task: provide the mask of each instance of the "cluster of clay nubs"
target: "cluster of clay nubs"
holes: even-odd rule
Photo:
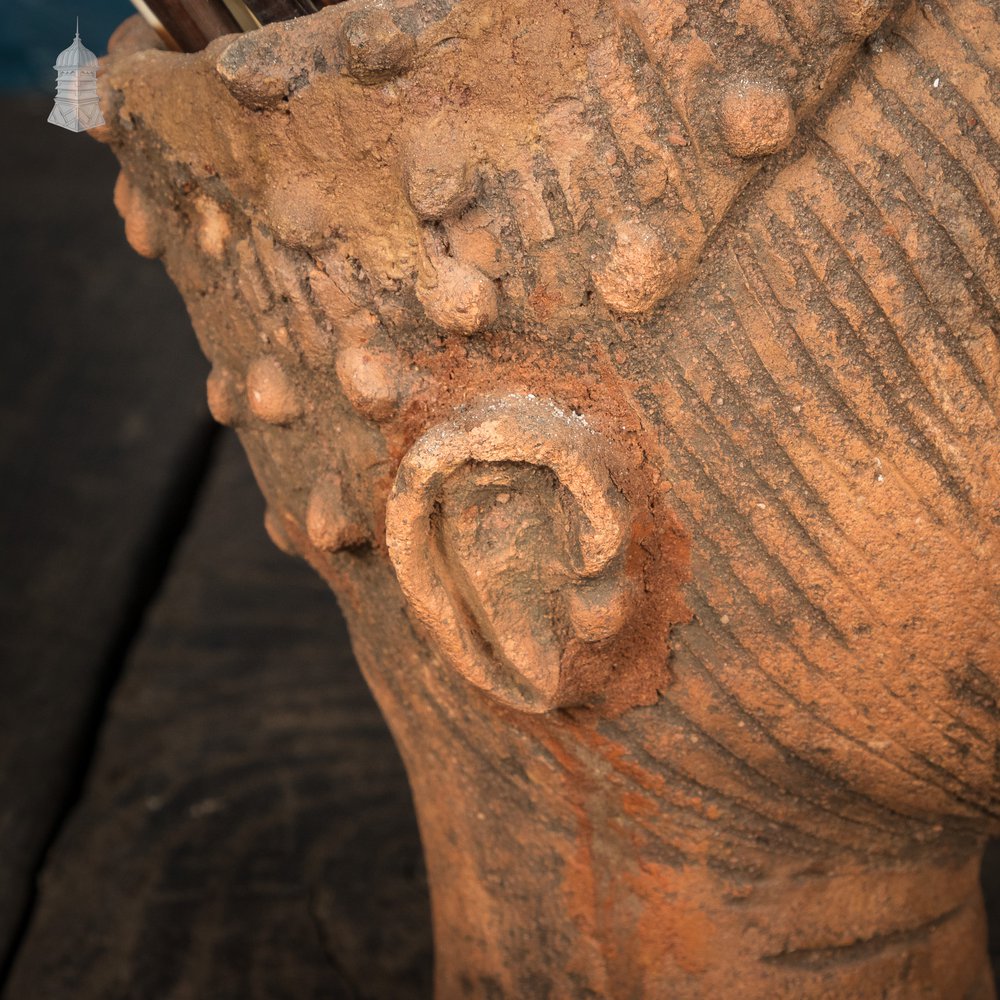
[[[279,430],[297,426],[310,411],[295,376],[298,355],[286,326],[280,325],[261,338],[267,352],[250,359],[242,376],[224,364],[215,364],[206,382],[209,411],[217,422],[235,428],[268,428]],[[329,554],[358,548],[372,542],[372,531],[338,471],[322,472],[310,489],[303,520],[306,538],[313,549]],[[343,396],[358,414],[375,421],[384,421],[396,411],[402,379],[389,357],[360,344],[339,347],[333,363]],[[262,239],[258,244],[248,239],[237,241],[239,267],[236,277],[239,288],[255,315],[269,311],[273,299],[262,281],[258,251],[265,245],[271,259],[272,281],[276,268],[287,276],[294,271],[285,248]],[[199,193],[192,200],[191,230],[197,247],[208,256],[222,262],[229,246],[233,228],[225,210],[213,199]],[[129,231],[137,228],[135,213],[139,211],[144,249],[161,251],[163,240],[147,237],[151,213],[142,213],[142,198],[125,182],[122,203],[128,209]],[[290,527],[295,522],[271,508],[264,521],[270,537],[283,551],[299,555]],[[296,329],[308,332],[299,345],[302,354],[319,359],[330,346],[315,324],[299,322]],[[365,311],[351,307],[355,314],[346,318],[345,328],[364,327],[357,314]],[[322,287],[317,279],[312,287]]]
[[[446,225],[466,212],[476,201],[482,179],[477,153],[450,130],[443,134],[428,122],[417,122],[402,144],[400,174],[406,199],[419,223],[425,262],[416,283],[415,294],[428,320],[441,331],[466,336],[486,331],[498,321],[499,283],[470,262],[454,257],[443,235]],[[606,254],[596,254],[590,280],[612,313],[637,315],[647,311],[673,292],[691,271],[709,234],[699,224],[638,210],[609,227]],[[379,323],[371,311],[345,302],[320,268],[308,277],[314,302],[338,332],[333,364],[346,401],[361,415],[378,423],[396,413],[404,387],[404,369],[395,357],[370,346],[371,326]],[[773,80],[738,74],[724,79],[713,104],[714,145],[752,171],[760,160],[789,148],[797,131],[796,109],[790,89]],[[270,29],[245,35],[225,45],[214,61],[217,75],[241,106],[261,112],[281,107],[311,73],[328,70],[325,60],[313,53],[308,67],[281,47],[281,34]],[[212,414],[223,424],[239,425],[246,417],[272,427],[289,427],[305,415],[305,405],[283,357],[267,355],[251,361],[241,379],[221,368],[210,377],[208,392]],[[376,87],[412,69],[418,44],[386,8],[373,7],[338,16],[336,43],[341,70],[364,87]],[[308,502],[307,533],[313,547],[329,553],[356,545],[370,536],[356,517],[343,514],[343,488],[327,477]],[[162,254],[165,238],[153,212],[123,172],[115,199],[125,219],[128,238],[137,252],[150,257]],[[231,220],[214,199],[198,194],[192,199],[195,243],[204,254],[221,264],[233,239]],[[838,0],[842,30],[859,38],[881,24],[891,5],[889,0]],[[331,345],[322,342],[313,353],[322,356]],[[300,346],[308,362],[311,349],[307,339]],[[240,260],[241,284],[249,261]],[[291,298],[301,297],[301,289],[292,289]]]
[[[443,235],[448,221],[457,218],[474,203],[481,180],[479,160],[470,139],[426,121],[417,121],[403,144],[400,168],[405,195],[420,225],[424,261],[416,283],[415,294],[429,322],[446,333],[470,335],[486,331],[498,321],[501,283],[470,262],[453,255]],[[667,210],[644,202],[625,207],[620,218],[599,231],[589,279],[611,314],[641,315],[678,290],[692,274],[711,231],[689,206]],[[693,147],[704,151],[686,156],[683,169],[698,171],[697,158],[723,152],[735,162],[731,172],[745,183],[767,158],[790,148],[797,131],[796,98],[776,76],[736,73],[704,87],[712,95],[710,120],[696,126],[709,129]],[[378,88],[413,69],[418,51],[418,38],[400,26],[410,14],[375,6],[336,16],[335,45],[338,70],[366,87]],[[280,36],[252,33],[228,45],[217,59],[216,71],[235,99],[252,110],[274,109],[287,100],[311,73],[329,71],[326,59],[313,54],[311,62],[282,48]],[[886,18],[892,0],[833,0],[840,36],[856,40],[870,33]],[[731,190],[710,212],[717,219],[723,217],[733,195]]]
[[[428,265],[416,288],[416,296],[430,322],[443,331],[471,336],[494,325],[498,315],[498,294],[494,282],[475,266],[448,255],[441,236],[441,224],[465,211],[475,200],[479,182],[478,167],[470,153],[450,133],[439,135],[432,129],[421,129],[414,135],[403,154],[402,172],[406,196],[422,226],[423,247]],[[380,85],[410,68],[416,51],[416,39],[400,28],[388,9],[371,8],[350,12],[339,24],[336,42],[343,71],[366,87]],[[248,34],[227,46],[216,61],[216,71],[231,93],[244,106],[254,110],[274,109],[293,92],[303,71],[296,59],[276,58],[275,45]],[[356,409],[375,420],[383,420],[396,405],[398,392],[392,381],[399,367],[382,354],[367,352],[364,347],[350,346],[341,352],[335,365],[347,396]],[[323,307],[322,274],[312,290]],[[349,326],[349,317],[336,317]]]
[[[620,221],[613,227],[606,261],[592,272],[593,284],[612,313],[638,315],[649,310],[678,289],[692,273],[709,235],[701,222],[688,212],[680,211],[652,223],[653,213],[647,212]],[[746,162],[737,169],[747,176],[760,167],[760,160],[788,149],[796,134],[796,114],[791,95],[787,89],[773,82],[746,76],[737,76],[725,82],[709,123],[714,143],[730,156]]]
[[[208,405],[214,419],[227,426],[244,427],[250,420],[274,428],[291,427],[307,412],[304,403],[286,366],[274,356],[265,355],[252,361],[247,368],[245,378],[241,380],[228,369],[220,366],[213,367],[207,382]],[[306,506],[304,527],[309,544],[317,551],[331,554],[360,547],[371,541],[371,533],[338,472],[332,470],[320,475],[310,490]],[[277,546],[290,554],[299,554],[283,517],[270,508],[264,520],[268,533]]]
[[[499,313],[496,287],[489,277],[473,266],[447,255],[435,225],[462,214],[475,200],[479,182],[478,168],[459,137],[451,133],[439,134],[432,128],[417,131],[404,153],[403,175],[407,199],[416,215],[424,225],[424,248],[434,273],[418,283],[417,296],[431,322],[444,331],[469,335],[485,330],[495,322]],[[387,11],[375,8],[351,13],[340,26],[339,42],[348,73],[362,84],[378,84],[409,69],[417,47],[413,38],[401,30]]]
[[[476,194],[478,179],[477,171],[459,145],[431,132],[421,134],[410,143],[404,162],[404,181],[408,200],[418,218],[424,223],[423,240],[432,273],[418,282],[417,296],[428,318],[438,327],[448,332],[470,335],[486,329],[496,321],[498,314],[498,299],[496,289],[489,277],[475,267],[452,257],[446,253],[434,224],[458,215],[471,204]]]
[[[771,75],[760,75],[748,70],[718,77],[711,73],[698,85],[703,91],[693,103],[705,103],[709,109],[697,127],[702,133],[700,145],[708,159],[724,153],[721,169],[746,182],[767,158],[791,149],[799,126],[795,99],[789,86],[780,77],[781,66]],[[688,212],[682,211],[650,225],[651,213],[641,212],[614,225],[605,263],[592,273],[593,284],[612,313],[639,316],[676,291],[693,272],[710,234]],[[847,44],[855,44],[881,26],[893,7],[893,0],[840,0],[836,6],[837,27]],[[721,218],[731,203],[731,196],[713,207],[716,217]]]

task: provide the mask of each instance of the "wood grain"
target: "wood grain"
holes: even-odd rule
[[[240,32],[240,26],[221,0],[199,0],[198,4],[179,0],[143,0],[148,7],[183,51],[198,51],[213,39],[227,34]]]
[[[204,365],[190,343],[183,305],[158,266],[138,259],[125,244],[120,221],[108,207],[116,171],[111,155],[91,140],[46,125],[49,101],[6,98],[0,104],[0,121],[11,140],[0,149],[0,269],[4,276],[4,315],[0,348],[0,545],[3,586],[0,596],[0,932],[0,955],[10,947],[31,895],[34,872],[86,759],[90,729],[102,702],[104,686],[155,573],[164,527],[171,519],[172,487],[198,457],[207,429],[203,398]]]
[[[115,696],[85,798],[65,829],[44,874],[39,908],[13,972],[5,1000],[187,997],[406,998],[430,994],[430,934],[423,869],[405,775],[390,738],[349,654],[344,627],[330,594],[305,566],[277,553],[263,535],[261,502],[236,443],[228,439],[201,509]]]

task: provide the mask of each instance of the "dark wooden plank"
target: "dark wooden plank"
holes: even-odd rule
[[[6,1000],[209,998],[393,998],[428,996],[430,991],[430,930],[423,869],[405,774],[383,723],[353,661],[334,598],[306,566],[273,550],[262,529],[263,507],[243,456],[227,433],[225,449],[191,529],[115,694],[85,796],[63,832],[44,875],[40,904],[13,972]]]
[[[3,322],[0,328],[0,531],[0,789],[0,958],[12,940],[29,900],[35,867],[71,792],[114,655],[156,550],[171,487],[196,458],[206,431],[202,387],[205,367],[194,348],[183,306],[159,265],[139,259],[127,246],[110,200],[117,169],[109,152],[88,137],[46,124],[49,102],[7,99],[0,102],[0,277],[3,293]]]
[[[988,842],[984,857],[981,878],[987,912],[989,940],[989,952],[994,974],[994,979],[997,992],[1000,996],[1000,839],[993,839]]]

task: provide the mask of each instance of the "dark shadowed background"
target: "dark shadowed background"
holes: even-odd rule
[[[0,88],[5,90],[47,92],[53,87],[55,75],[53,69],[56,55],[72,41],[78,16],[80,20],[81,38],[85,45],[100,56],[106,52],[106,41],[116,25],[135,11],[128,0],[4,0],[0,5]]]
[[[203,400],[207,365],[199,354],[181,300],[158,263],[142,260],[128,248],[111,198],[117,167],[110,151],[87,136],[49,125],[56,55],[72,41],[77,9],[64,2],[6,1],[0,6],[0,234],[0,482],[0,990],[5,1000],[156,1000],[160,998],[414,998],[430,996],[430,914],[416,828],[402,764],[354,663],[336,602],[307,567],[276,552],[262,529],[263,504],[234,437],[212,426]],[[129,3],[79,3],[81,37],[99,55]]]
[[[407,1000],[431,995],[429,911],[418,839],[402,765],[354,664],[335,602],[307,567],[274,551],[262,529],[263,505],[233,436],[211,426],[204,403],[204,364],[179,297],[158,263],[142,260],[127,248],[111,198],[117,168],[110,152],[87,137],[48,125],[56,54],[71,42],[77,14],[84,44],[103,55],[108,34],[132,9],[126,1],[4,0],[0,5],[0,250],[0,477],[0,992],[5,1000],[244,1000],[250,998]],[[993,849],[986,867],[994,957],[1000,952],[1000,865]]]

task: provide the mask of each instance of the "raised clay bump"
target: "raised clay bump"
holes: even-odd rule
[[[749,158],[773,154],[788,148],[795,136],[796,118],[790,95],[785,89],[772,83],[745,79],[736,79],[725,88],[720,107],[720,126],[724,143],[728,152],[738,158]]]
[[[249,408],[254,415],[266,423],[276,425],[286,425],[301,415],[303,408],[298,393],[288,375],[279,362],[272,358],[266,357],[254,361],[249,367],[246,378],[246,395]]]
[[[383,420],[390,416],[396,409],[399,397],[401,374],[399,367],[389,355],[363,347],[346,347],[337,354],[335,366],[338,378],[345,394],[356,411],[376,421]]]
[[[431,283],[422,283],[417,285],[417,297],[431,322],[445,331],[469,335],[484,331],[494,323],[498,316],[498,298],[495,286],[488,276],[470,264],[448,257],[441,257],[435,263],[435,275]]]
[[[894,7],[894,0],[837,0],[836,11],[842,25],[849,34],[857,38],[864,38],[872,34],[885,20]]]
[[[271,110],[279,106],[289,94],[303,67],[294,61],[279,57],[279,42],[274,36],[272,28],[241,35],[223,49],[215,64],[216,72],[232,96],[241,104],[252,111]]]
[[[223,426],[234,427],[239,424],[243,411],[242,398],[232,373],[224,368],[214,367],[207,378],[206,391],[208,408],[214,420]]]
[[[124,221],[126,240],[135,252],[148,259],[156,259],[163,255],[164,249],[163,239],[155,213],[142,194],[132,183],[124,170],[119,173],[114,190],[114,204]]]
[[[459,213],[470,204],[475,197],[478,181],[477,172],[460,146],[456,145],[456,138],[446,130],[443,135],[435,128],[411,142],[404,161],[404,181],[409,202],[418,216],[424,220],[439,220]]]
[[[661,234],[647,224],[636,220],[619,223],[614,232],[614,239],[607,264],[593,275],[594,284],[609,309],[622,314],[637,314],[651,308],[670,293],[676,285],[681,265],[678,253]]]
[[[408,68],[415,52],[415,40],[398,27],[388,11],[376,7],[353,12],[347,16],[341,26],[339,36],[348,73],[360,82],[368,84],[376,83],[402,73]]]
[[[370,534],[346,498],[342,477],[336,472],[322,476],[310,492],[306,516],[306,530],[310,543],[321,552],[333,553],[359,546],[370,540]]]

